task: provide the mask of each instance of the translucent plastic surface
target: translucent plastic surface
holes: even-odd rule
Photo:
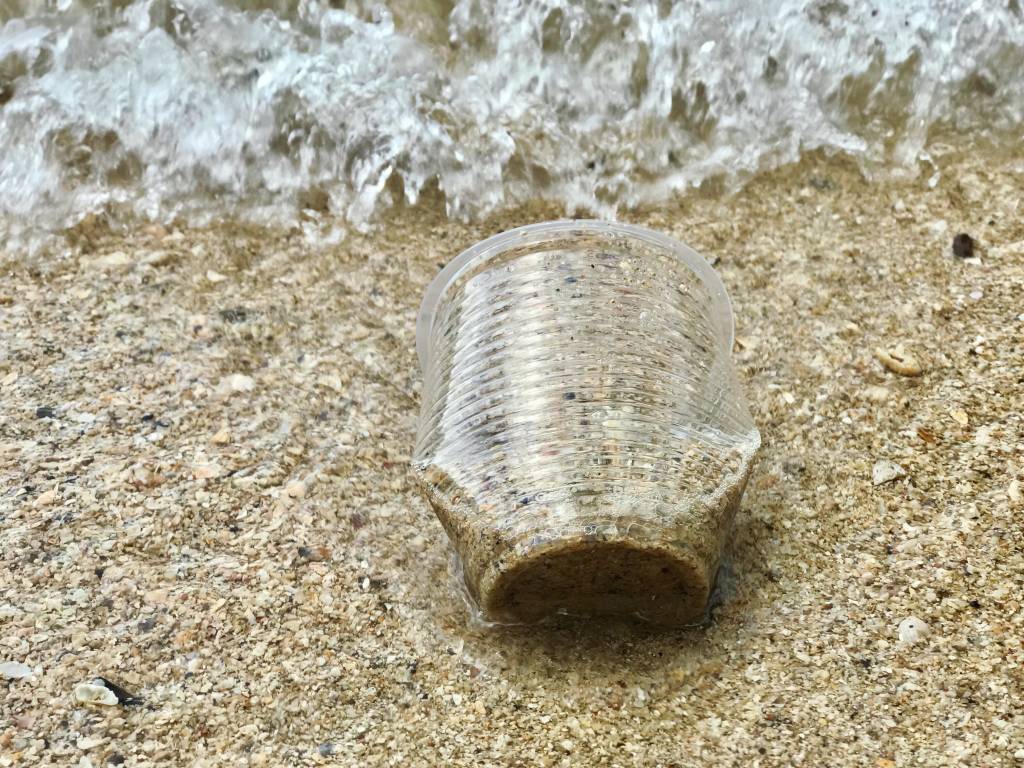
[[[672,624],[692,623],[702,617],[724,543],[760,440],[731,366],[732,318],[726,291],[711,267],[692,250],[649,230],[600,222],[569,221],[541,224],[505,233],[473,247],[451,263],[428,290],[420,316],[418,342],[425,383],[414,467],[427,495],[463,561],[466,586],[487,620],[533,621],[554,613],[616,613]]]

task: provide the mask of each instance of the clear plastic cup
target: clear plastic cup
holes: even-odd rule
[[[699,254],[666,236],[644,228],[598,221],[555,221],[511,230],[472,246],[449,264],[427,289],[417,324],[417,349],[424,378],[421,416],[413,463],[414,473],[459,554],[467,590],[485,620],[504,623],[534,622],[552,615],[628,614],[663,625],[687,625],[703,620],[724,546],[760,441],[731,362],[733,323],[730,302],[719,276]]]

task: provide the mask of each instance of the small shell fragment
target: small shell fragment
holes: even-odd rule
[[[307,490],[306,483],[296,480],[288,483],[285,487],[284,491],[287,496],[294,499],[301,498],[305,496]]]
[[[214,479],[220,477],[222,471],[218,464],[199,464],[192,467],[192,472],[193,478],[197,480]]]
[[[879,403],[885,402],[890,397],[890,392],[885,386],[869,386],[864,390],[864,394],[867,399],[872,402]]]
[[[917,359],[901,345],[889,348],[876,347],[875,354],[876,358],[889,370],[900,375],[911,377],[920,375],[923,371]]]
[[[906,471],[899,465],[887,460],[879,460],[874,465],[872,469],[872,481],[874,486],[878,486],[906,475]]]
[[[114,706],[118,704],[118,697],[114,692],[105,686],[92,683],[80,683],[74,687],[74,694],[75,700],[79,703],[84,704],[108,706]]]
[[[929,631],[928,625],[923,621],[915,617],[910,616],[901,621],[898,627],[899,642],[907,644],[912,644],[926,637]]]
[[[20,679],[28,677],[33,674],[32,668],[24,663],[9,661],[0,663],[0,677],[8,679]]]
[[[35,499],[34,506],[37,508],[45,507],[53,503],[57,500],[57,489],[51,489],[42,493]]]
[[[138,465],[132,470],[131,479],[132,484],[138,488],[154,488],[166,482],[166,478],[162,475],[142,465]]]
[[[247,393],[253,391],[255,384],[253,378],[244,374],[236,373],[222,378],[218,386],[218,390],[221,395],[228,396],[241,393]]]
[[[102,269],[116,269],[128,266],[132,263],[132,258],[126,253],[122,251],[115,251],[106,255],[94,259],[87,263],[91,266]]]
[[[1010,482],[1007,491],[1007,495],[1011,503],[1015,505],[1020,503],[1024,497],[1024,491],[1022,491],[1020,480],[1015,479]]]
[[[169,264],[177,258],[177,254],[172,251],[162,250],[148,253],[143,259],[141,263],[147,266],[154,267],[164,266]]]

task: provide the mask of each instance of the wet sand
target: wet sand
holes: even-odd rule
[[[421,292],[441,265],[466,246],[498,230],[559,215],[538,205],[470,226],[448,222],[436,206],[398,212],[386,228],[315,248],[296,235],[231,226],[112,235],[97,227],[80,227],[73,256],[33,263],[5,256],[0,309],[0,660],[27,664],[32,675],[1,683],[0,764],[125,765],[857,765],[1018,765],[1024,758],[1024,609],[1024,159],[945,161],[941,180],[870,183],[845,164],[818,159],[762,177],[733,198],[699,195],[622,218],[665,231],[716,259],[737,315],[736,360],[764,441],[736,525],[726,597],[705,628],[664,633],[633,625],[591,623],[497,629],[475,625],[449,579],[447,540],[407,469],[419,403],[413,326]],[[74,687],[99,675],[116,682],[145,703],[104,707],[76,704]],[[977,259],[954,258],[950,244],[960,231],[977,239]],[[921,375],[890,370],[911,355]]]

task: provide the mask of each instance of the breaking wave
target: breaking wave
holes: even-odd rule
[[[401,199],[413,204],[426,190],[439,192],[450,216],[468,218],[534,198],[556,201],[568,210],[605,215],[716,178],[737,182],[817,149],[854,155],[869,169],[916,172],[935,142],[946,136],[1004,144],[1020,141],[1024,107],[1024,19],[1019,1],[917,0],[901,3],[830,0],[571,2],[564,0],[403,0],[387,3],[250,0],[0,0],[0,230],[10,248],[29,244],[74,224],[90,212],[201,224],[222,216],[275,224],[328,218],[362,229]]]

